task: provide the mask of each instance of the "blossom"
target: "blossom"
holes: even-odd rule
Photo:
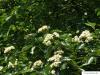
[[[6,47],[4,51],[4,53],[7,53],[13,49],[15,49],[15,47],[13,46],[8,46],[10,47]]]
[[[82,32],[79,37],[80,40],[83,41],[82,39],[84,39],[85,42],[88,42],[92,40],[93,38],[91,34],[88,30],[86,30]]]
[[[56,62],[61,60],[62,56],[63,55],[56,54],[58,55],[55,55],[49,58],[48,61],[52,61]]]
[[[63,54],[65,52],[61,50],[59,50],[53,53],[56,55],[57,54]]]
[[[3,66],[0,66],[0,72],[3,68]]]
[[[57,67],[56,68],[60,66],[63,56],[61,54],[65,53],[61,50],[59,50],[53,53],[55,54],[47,60],[50,62],[52,62],[50,65],[51,68]]]
[[[48,26],[45,25],[43,26],[42,27],[38,29],[38,33],[48,30]]]
[[[48,41],[44,41],[43,43],[47,46],[48,46],[52,44],[50,40]]]
[[[89,41],[93,40],[92,34],[87,30],[86,30],[82,32],[79,37],[77,36],[76,36],[73,38],[72,39],[73,42],[91,42]]]
[[[87,15],[87,12],[84,12],[84,15]]]
[[[46,34],[44,41],[48,41],[52,39],[53,39],[53,35],[51,34]]]
[[[59,38],[60,35],[58,34],[60,33],[54,32],[53,35],[58,38]]]
[[[56,71],[55,70],[51,70],[51,74],[54,75],[56,74]]]
[[[80,35],[79,38],[87,37],[91,36],[90,32],[87,30],[83,31]]]
[[[80,42],[80,40],[78,36],[74,36],[74,38],[72,38],[72,41],[75,42]]]
[[[89,42],[89,41],[93,40],[93,37],[89,36],[91,37],[87,37],[87,40],[86,38],[85,42]]]
[[[59,62],[53,62],[50,66],[51,68],[58,67],[59,67],[59,66],[61,63],[61,61],[57,61]]]
[[[37,60],[36,63],[35,61],[32,67],[34,69],[39,68],[43,66],[43,62],[41,60]]]
[[[51,34],[46,34],[45,39],[44,37],[43,44],[44,44],[48,46],[51,45],[51,40],[53,39],[53,35]]]

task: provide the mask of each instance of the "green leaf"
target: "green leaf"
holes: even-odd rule
[[[98,17],[99,15],[100,17],[100,8],[96,8],[98,9],[95,9],[95,11]]]
[[[100,56],[100,50],[96,50],[95,53],[96,56]]]
[[[31,48],[33,46],[31,45],[27,45],[23,47],[22,50],[23,51],[25,51]]]
[[[94,29],[95,29],[95,27],[96,23],[90,22],[84,24],[91,27]]]
[[[92,63],[95,59],[94,57],[90,57],[88,61],[81,66],[86,66]]]
[[[60,69],[63,70],[67,68],[67,63],[64,63],[62,64]]]
[[[98,11],[97,14],[97,16],[100,16],[100,11]]]

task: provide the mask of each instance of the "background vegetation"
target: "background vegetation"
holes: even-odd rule
[[[58,75],[80,75],[82,70],[100,70],[100,19],[100,0],[0,0],[0,74],[3,75],[53,75],[51,74]],[[63,54],[57,54],[63,57],[61,58],[60,62],[60,65],[56,67],[50,68],[51,62],[48,61],[49,58],[53,56],[55,52],[61,50]],[[85,40],[81,41],[83,42],[78,42],[75,38],[76,35],[79,36],[81,35],[84,30],[85,32],[85,30],[89,31],[90,34],[93,39],[91,41],[85,42],[84,43]],[[42,43],[45,39],[47,34],[52,34],[53,38],[49,40],[49,44]],[[39,67],[34,67],[36,61],[39,61],[37,60],[41,60],[39,65],[36,65]],[[43,26],[45,26],[43,32],[41,29],[39,32],[39,28]],[[58,34],[53,34],[55,32]],[[72,38],[73,39],[75,40],[73,42]],[[86,36],[85,39],[87,38]]]

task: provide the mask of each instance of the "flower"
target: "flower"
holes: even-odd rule
[[[49,58],[48,61],[52,61],[57,62],[61,60],[62,56],[63,55],[56,54],[58,55],[55,55]]]
[[[13,46],[8,46],[10,47],[6,47],[4,51],[4,53],[7,53],[13,49],[15,49],[15,47]]]
[[[46,46],[50,46],[52,44],[51,41],[45,41],[43,42]]]
[[[48,30],[48,26],[45,25],[43,26],[42,27],[38,29],[38,33]]]
[[[88,30],[86,30],[82,32],[79,37],[80,40],[83,41],[82,39],[84,39],[85,42],[89,42],[89,41],[93,40],[93,38],[91,34]]]
[[[52,39],[53,39],[53,35],[51,34],[46,34],[44,41],[48,41]]]
[[[73,42],[91,42],[89,41],[93,40],[92,34],[87,30],[86,30],[82,32],[79,37],[77,36],[76,36],[73,38],[72,39]]]
[[[55,70],[51,70],[51,74],[54,75],[56,74],[56,71]]]
[[[87,30],[83,31],[80,35],[79,38],[87,37],[91,36],[90,32]]]
[[[65,53],[61,50],[59,50],[53,53],[55,54],[47,60],[50,62],[52,62],[50,65],[51,68],[57,67],[56,68],[60,66],[62,59],[63,58],[61,54]]]
[[[72,38],[72,41],[75,42],[80,42],[80,40],[78,36],[74,36],[74,38]]]
[[[89,36],[91,37],[87,37],[87,40],[86,38],[85,42],[89,42],[89,41],[93,40],[93,37]]]
[[[58,34],[60,33],[54,32],[53,35],[58,38],[59,38],[60,35]]]
[[[53,39],[53,35],[51,34],[46,34],[45,39],[44,37],[43,44],[44,44],[48,46],[51,45],[51,40]]]
[[[3,68],[3,66],[0,66],[0,72]]]
[[[37,60],[36,63],[35,61],[32,67],[33,69],[40,68],[43,66],[43,62],[41,60]]]
[[[53,62],[50,66],[51,68],[58,67],[59,67],[59,66],[61,63],[61,61],[57,61],[59,62]]]
[[[84,15],[87,15],[87,12],[84,12]]]
[[[59,50],[53,53],[56,55],[57,54],[63,54],[65,52],[61,50]]]

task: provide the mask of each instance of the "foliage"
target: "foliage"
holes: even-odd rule
[[[100,70],[100,18],[100,1],[98,0],[0,0],[0,74],[5,75],[49,75],[53,74],[58,75],[80,75],[81,71],[84,70]],[[54,67],[49,67],[52,65]]]

